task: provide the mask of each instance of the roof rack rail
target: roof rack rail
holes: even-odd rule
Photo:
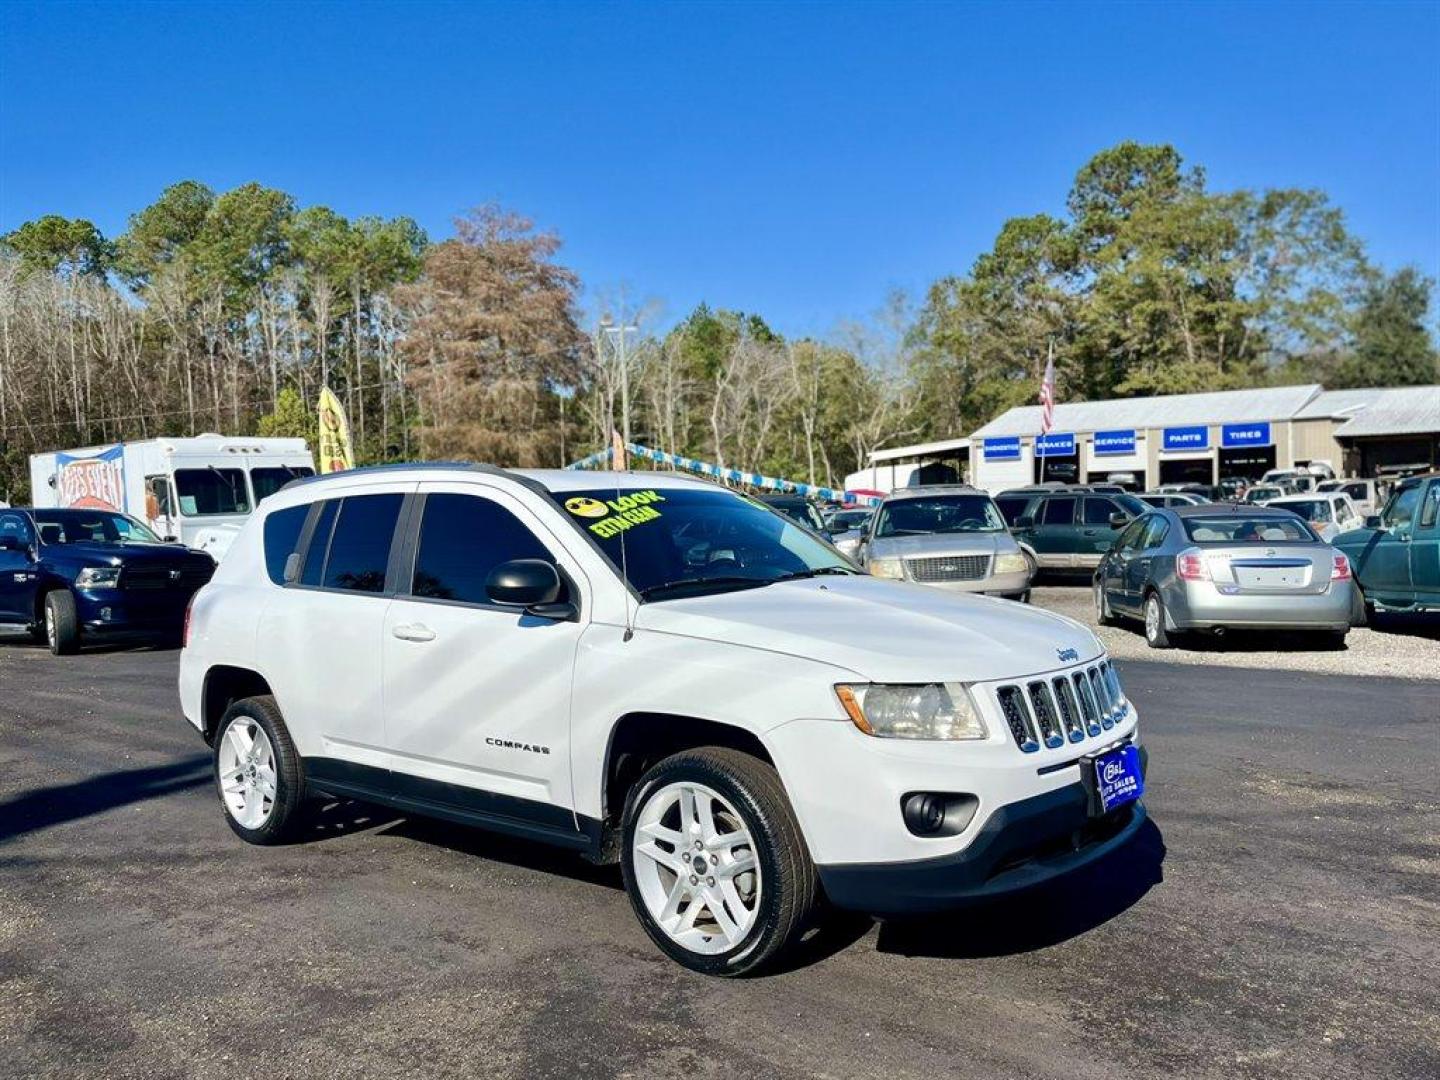
[[[287,490],[293,487],[361,475],[371,475],[410,470],[450,470],[461,469],[520,480],[526,479],[494,465],[464,461],[427,461],[423,462],[402,462],[365,466],[339,472],[313,475],[294,479],[282,486],[281,490]]]

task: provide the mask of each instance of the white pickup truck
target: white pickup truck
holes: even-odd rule
[[[274,843],[293,833],[314,795],[355,797],[573,849],[598,862],[619,862],[636,915],[657,946],[683,965],[709,974],[738,975],[770,962],[806,928],[822,894],[835,906],[879,913],[938,910],[1046,881],[1121,845],[1141,827],[1145,761],[1134,712],[1096,636],[1075,621],[997,599],[959,595],[866,575],[822,540],[755,501],[705,482],[653,474],[524,471],[449,465],[364,469],[296,483],[262,503],[191,607],[178,679],[184,714],[214,750],[216,790],[231,829],[250,843]]]

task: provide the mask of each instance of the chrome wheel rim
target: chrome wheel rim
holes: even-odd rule
[[[219,749],[219,775],[222,799],[229,814],[241,826],[253,830],[263,826],[273,811],[277,790],[277,775],[273,747],[265,731],[250,717],[239,717],[227,728]]]
[[[650,916],[670,940],[689,951],[707,956],[727,952],[742,944],[756,924],[761,897],[761,875],[753,838],[743,819],[730,802],[708,786],[690,782],[666,784],[650,794],[638,815],[632,839],[631,860],[639,896]]]
[[[1152,596],[1146,600],[1145,611],[1145,625],[1147,638],[1152,641],[1157,640],[1160,623],[1160,614],[1158,601]]]
[[[1103,619],[1105,616],[1105,612],[1102,588],[1098,582],[1093,586],[1094,600],[1097,615],[1097,619]]]
[[[52,605],[46,604],[45,613],[44,617],[46,640],[52,651],[58,645],[58,629]]]

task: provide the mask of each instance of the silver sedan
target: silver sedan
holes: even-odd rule
[[[1309,630],[1327,634],[1337,645],[1343,642],[1351,624],[1355,602],[1350,564],[1345,556],[1319,538],[1308,524],[1286,511],[1257,507],[1213,505],[1157,509],[1129,524],[1097,567],[1093,588],[1098,621],[1109,626],[1123,616],[1141,619],[1149,646],[1167,649],[1183,633],[1202,630],[1220,634],[1231,628]]]

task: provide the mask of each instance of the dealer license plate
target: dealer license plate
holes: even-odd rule
[[[1144,784],[1138,747],[1130,745],[1094,759],[1096,790],[1099,798],[1101,812],[1106,813],[1136,800],[1143,794]]]

